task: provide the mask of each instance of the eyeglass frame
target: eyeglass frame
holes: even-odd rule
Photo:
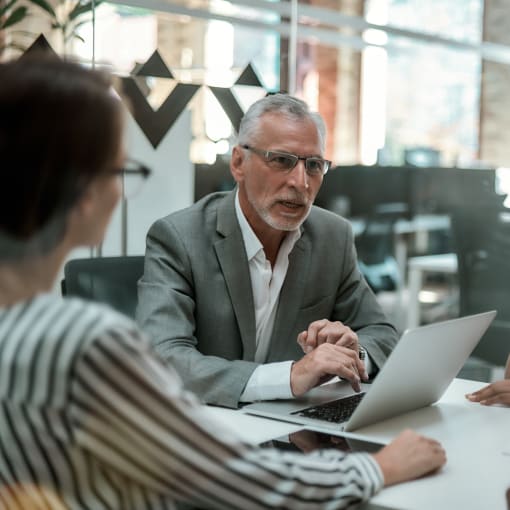
[[[152,174],[154,172],[148,167],[142,163],[136,160],[130,158],[127,161],[134,164],[135,168],[128,168],[124,166],[119,168],[114,169],[111,173],[115,175],[140,175],[144,181],[148,179]]]
[[[271,155],[279,155],[288,157],[295,160],[295,162],[292,167],[278,170],[289,174],[297,165],[300,160],[304,161],[305,170],[308,176],[312,177],[320,175],[324,176],[328,171],[332,165],[332,161],[316,156],[311,156],[307,157],[299,156],[295,154],[282,151],[272,151],[260,149],[246,144],[240,144],[241,148],[248,150],[260,156],[269,164]],[[319,160],[325,163],[325,170],[318,173],[310,172],[307,166],[308,160]]]
[[[137,195],[142,186],[153,173],[151,169],[142,163],[132,158],[127,158],[125,163],[133,165],[135,168],[128,168],[125,166],[111,170],[110,173],[122,179],[122,189],[123,203]],[[128,193],[126,191],[126,177],[131,175],[132,176],[137,176],[141,177],[140,187],[137,188],[134,192]]]

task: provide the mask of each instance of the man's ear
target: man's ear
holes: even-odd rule
[[[237,183],[244,181],[244,171],[243,164],[246,156],[242,148],[238,145],[235,145],[232,151],[232,155],[230,161],[230,170],[232,175],[234,179]]]

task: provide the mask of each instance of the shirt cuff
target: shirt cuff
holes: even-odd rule
[[[251,402],[261,400],[286,399],[294,398],[291,390],[290,379],[291,368],[293,361],[284,361],[286,362],[271,363],[259,365],[253,372],[243,392],[240,397],[240,402]]]

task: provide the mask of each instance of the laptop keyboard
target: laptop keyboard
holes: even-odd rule
[[[361,392],[348,397],[344,397],[340,399],[315,406],[292,413],[292,414],[309,418],[336,423],[342,423],[348,420],[356,408],[359,403],[365,395],[365,392]]]

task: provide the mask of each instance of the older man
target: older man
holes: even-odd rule
[[[192,206],[157,221],[148,232],[144,275],[139,284],[138,321],[152,339],[157,351],[177,368],[186,385],[206,402],[234,407],[241,402],[298,396],[335,375],[347,379],[357,391],[361,382],[379,369],[397,341],[397,332],[388,322],[358,269],[350,226],[344,219],[312,205],[330,163],[324,159],[325,127],[319,115],[310,111],[304,101],[278,93],[260,100],[250,106],[241,123],[237,144],[233,149],[230,168],[238,187],[232,192],[211,194]]]

